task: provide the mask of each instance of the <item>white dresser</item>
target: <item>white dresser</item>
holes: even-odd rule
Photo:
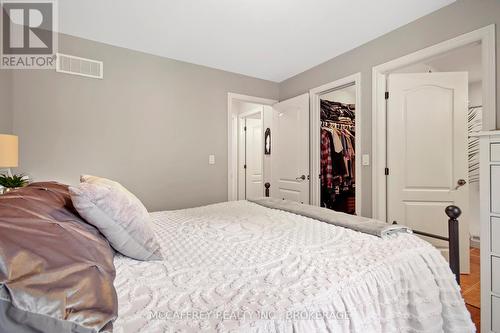
[[[480,132],[480,174],[481,246],[481,332],[491,332],[500,333],[500,131]]]

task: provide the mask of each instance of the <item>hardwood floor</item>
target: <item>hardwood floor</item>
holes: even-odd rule
[[[470,251],[470,274],[461,274],[461,284],[462,294],[465,300],[467,308],[471,314],[472,319],[476,326],[477,332],[480,332],[480,253],[479,249],[471,248]]]

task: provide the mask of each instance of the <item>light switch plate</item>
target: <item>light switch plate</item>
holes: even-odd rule
[[[370,164],[370,155],[368,154],[363,154],[362,157],[362,165],[365,166],[369,166]]]
[[[209,155],[209,163],[210,165],[214,165],[215,163],[215,155]]]

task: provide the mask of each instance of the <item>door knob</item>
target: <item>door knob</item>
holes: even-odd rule
[[[455,187],[455,191],[456,190],[462,186],[463,186],[467,183],[466,180],[462,179],[459,179],[457,182],[457,186]]]
[[[301,176],[296,178],[297,181],[301,181],[300,180],[302,181],[306,179],[306,176],[305,175],[301,175]]]

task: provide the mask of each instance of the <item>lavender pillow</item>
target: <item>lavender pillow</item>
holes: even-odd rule
[[[106,237],[113,248],[119,252],[129,257],[140,260],[163,260],[160,249],[152,229],[152,222],[149,213],[141,202],[133,194],[126,190],[121,186],[113,186],[109,184],[98,183],[94,184],[90,183],[81,183],[77,186],[70,186],[69,189],[72,201],[74,206],[78,212],[88,223],[94,225]]]

